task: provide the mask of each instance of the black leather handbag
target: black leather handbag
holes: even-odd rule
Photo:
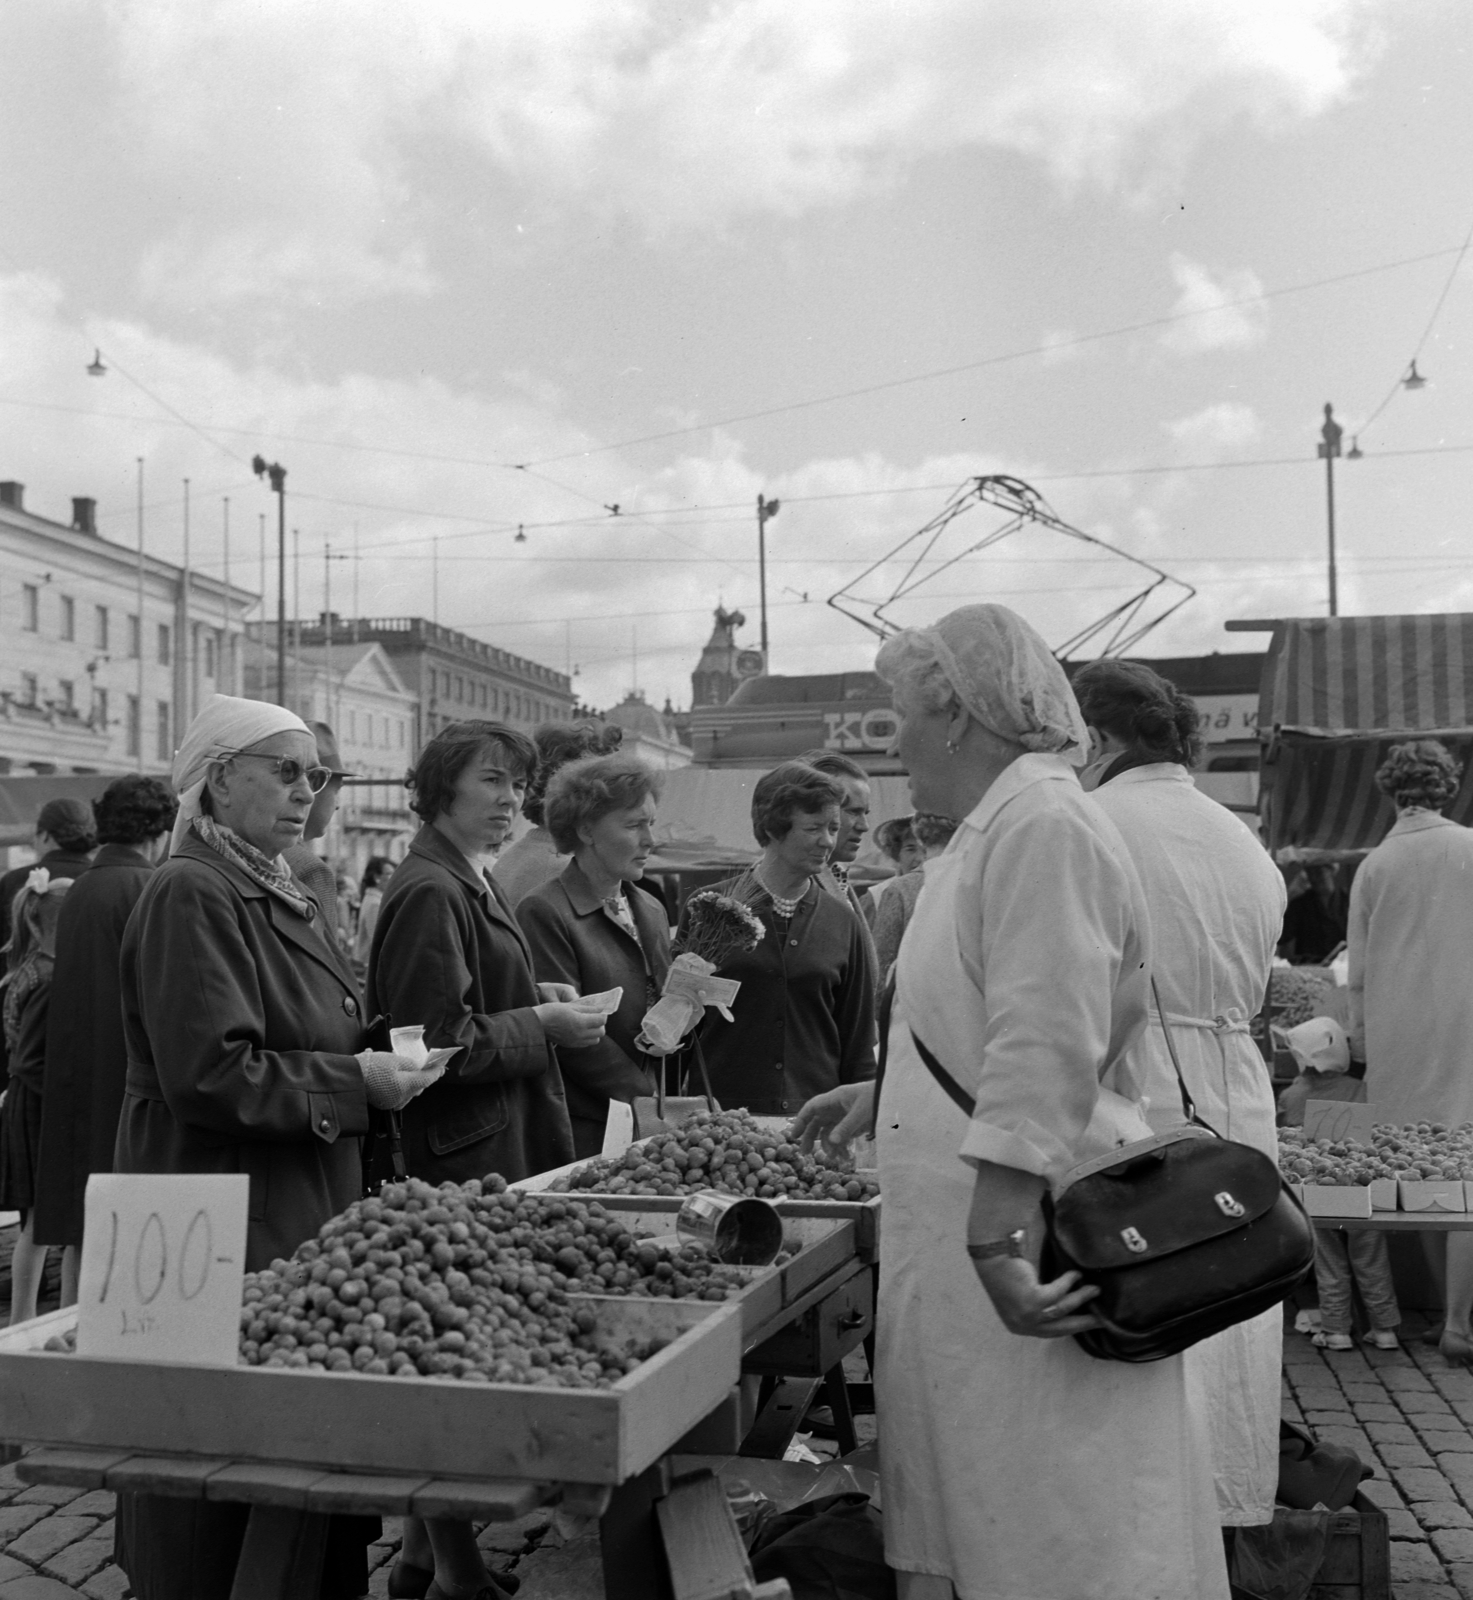
[[[1042,1205],[1047,1230],[1041,1267],[1045,1282],[1071,1269],[1100,1291],[1086,1309],[1098,1318],[1099,1327],[1073,1337],[1089,1354],[1101,1359],[1138,1363],[1163,1359],[1278,1304],[1314,1269],[1314,1229],[1272,1160],[1253,1147],[1223,1138],[1201,1121],[1186,1086],[1163,1013],[1162,1021],[1188,1125],[1128,1144],[1072,1169]],[[917,1050],[939,1084],[970,1116],[976,1105],[912,1031]]]

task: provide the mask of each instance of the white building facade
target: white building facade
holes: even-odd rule
[[[95,501],[75,498],[69,525],[25,509],[23,484],[0,481],[0,774],[168,773],[180,732],[212,692],[239,692],[244,620],[258,596],[103,539],[96,530]]]

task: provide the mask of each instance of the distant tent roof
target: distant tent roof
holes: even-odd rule
[[[1259,726],[1264,733],[1283,731],[1332,738],[1381,733],[1406,736],[1473,729],[1473,614],[1284,619],[1275,632],[1262,683]]]
[[[1392,744],[1413,737],[1439,737],[1466,766],[1460,793],[1445,814],[1462,825],[1473,825],[1473,614],[1288,619],[1278,623],[1265,668],[1260,700],[1259,733],[1266,741],[1261,798],[1263,834],[1270,849],[1365,850],[1379,843],[1395,820],[1394,808],[1375,786],[1374,774]]]

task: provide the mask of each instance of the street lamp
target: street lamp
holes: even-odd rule
[[[760,642],[760,647],[764,674],[768,669],[768,637],[767,598],[765,564],[765,528],[767,521],[776,515],[780,508],[780,501],[776,498],[767,501],[760,492],[757,501],[757,515],[759,531]]]
[[[1342,427],[1334,420],[1332,406],[1328,401],[1324,407],[1324,421],[1321,431],[1321,442],[1318,447],[1318,456],[1325,461],[1326,467],[1329,603],[1329,616],[1338,616],[1338,604],[1334,499],[1333,463],[1341,454]]]
[[[267,463],[260,454],[253,456],[252,469],[257,477],[268,476],[271,490],[278,496],[278,559],[279,563],[277,663],[278,685],[278,703],[286,707],[285,630],[286,570],[285,561],[285,493],[286,469],[278,463]]]

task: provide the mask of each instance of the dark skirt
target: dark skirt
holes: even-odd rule
[[[28,1213],[35,1207],[43,1102],[42,1095],[22,1081],[12,1077],[7,1088],[4,1104],[0,1109],[0,1209]]]

